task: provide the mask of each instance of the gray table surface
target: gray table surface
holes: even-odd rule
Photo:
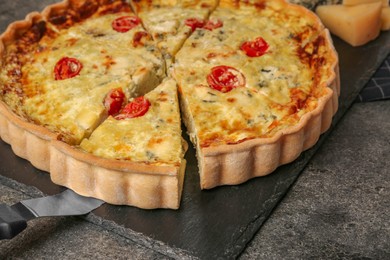
[[[339,258],[356,259],[390,259],[390,108],[390,100],[371,103],[356,103],[340,122],[302,173],[297,181],[241,255],[239,259],[335,259]],[[104,229],[81,218],[71,217],[37,219],[29,222],[29,228],[12,240],[0,240],[0,259],[167,259],[163,252],[155,252],[109,230]],[[26,11],[32,10],[28,0],[1,0],[0,5],[0,21],[2,25],[5,12],[17,12],[16,18],[21,19]],[[0,178],[0,202],[11,204],[30,197]],[[37,9],[54,0],[33,1],[40,4]],[[2,7],[7,3],[7,11]]]
[[[390,259],[390,163],[389,159],[390,149],[390,100],[370,103],[356,103],[337,126],[300,176],[298,180],[272,214],[242,254],[239,259],[337,259],[341,258],[354,259]],[[17,259],[157,259],[169,258],[162,254],[141,246],[132,241],[80,218],[49,218],[30,221],[28,229],[12,240],[0,240],[0,259],[8,258]],[[22,199],[28,198],[25,194],[9,187],[0,182],[0,201],[10,204]]]

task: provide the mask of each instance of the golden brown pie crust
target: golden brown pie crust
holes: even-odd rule
[[[180,198],[183,185],[185,162],[184,158],[180,167],[157,166],[100,158],[82,151],[58,140],[58,135],[51,132],[41,126],[30,123],[13,113],[4,102],[0,100],[0,136],[2,140],[10,144],[15,154],[30,161],[36,168],[49,172],[54,183],[70,188],[80,194],[98,198],[112,204],[119,204],[130,205],[148,209],[159,208],[168,208],[177,209],[180,204]],[[249,140],[238,144],[201,148],[200,154],[198,158],[201,175],[201,188],[210,188],[221,185],[230,185],[242,183],[252,178],[269,174],[279,166],[293,161],[305,150],[313,146],[317,141],[320,135],[330,127],[332,119],[338,107],[338,97],[340,89],[338,63],[338,58],[333,46],[329,32],[325,29],[324,34],[333,55],[331,69],[325,95],[319,99],[316,109],[304,115],[297,125],[281,131],[272,137]],[[12,23],[0,38],[0,56],[4,51],[4,46],[12,42],[20,35],[38,21],[47,19],[53,13],[57,13],[67,9],[74,1],[70,0],[49,6],[40,14],[35,12],[27,15],[25,20]],[[304,14],[308,12],[302,8]],[[287,9],[289,4],[285,3]]]

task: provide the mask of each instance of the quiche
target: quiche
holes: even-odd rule
[[[10,144],[15,154],[30,161],[37,168],[49,172],[53,182],[71,189],[83,195],[99,198],[111,204],[134,206],[147,209],[160,208],[178,209],[180,205],[186,162],[184,158],[187,145],[182,139],[182,121],[197,152],[201,190],[223,185],[236,185],[255,177],[269,174],[279,166],[290,162],[316,143],[321,133],[327,130],[337,109],[339,89],[338,60],[328,31],[310,10],[279,0],[240,1],[232,0],[167,1],[135,0],[67,0],[47,7],[42,13],[30,13],[25,20],[12,23],[0,38],[1,69],[0,74],[0,135],[2,140]]]

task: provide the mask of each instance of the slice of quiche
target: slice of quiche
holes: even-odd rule
[[[108,117],[92,134],[89,138],[83,140],[80,145],[80,150],[66,146],[61,142],[56,142],[53,146],[52,153],[53,163],[51,167],[51,177],[54,183],[71,188],[81,194],[99,198],[113,204],[135,205],[144,208],[179,208],[186,162],[184,156],[186,149],[186,143],[182,140],[181,124],[176,84],[174,80],[167,78],[163,83],[145,95],[130,100],[117,115]]]
[[[331,118],[337,107],[337,56],[330,42],[330,38],[316,16],[301,7],[288,5],[283,1],[269,1],[253,4],[243,1],[221,1],[221,4],[210,17],[210,21],[218,21],[222,26],[209,30],[200,27],[190,36],[176,56],[173,73],[179,85],[185,122],[192,141],[196,146],[202,188],[212,188],[220,185],[241,183],[256,176],[261,176],[272,172],[277,166],[293,161],[304,150],[314,145],[320,134],[330,126]]]

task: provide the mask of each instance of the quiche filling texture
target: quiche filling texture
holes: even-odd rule
[[[313,13],[301,7],[289,4],[283,0],[255,1],[212,0],[184,1],[69,0],[47,7],[41,14],[32,13],[23,21],[10,26],[0,39],[1,66],[0,75],[0,135],[7,142],[16,145],[10,129],[16,125],[27,136],[20,150],[27,148],[46,147],[41,153],[48,161],[42,169],[50,172],[53,182],[70,188],[81,194],[103,199],[110,203],[131,205],[143,208],[179,208],[184,176],[186,143],[182,140],[181,119],[185,124],[192,142],[196,148],[202,189],[242,183],[251,178],[268,174],[278,166],[292,161],[304,150],[314,145],[320,134],[327,129],[336,110],[338,85],[337,57],[328,32]],[[37,160],[31,155],[15,152],[33,163]]]
[[[133,7],[144,22],[145,27],[152,35],[160,50],[162,51],[167,62],[173,62],[174,56],[188,37],[196,28],[197,24],[206,21],[210,13],[217,6],[217,0],[210,0],[208,1],[133,1]]]

